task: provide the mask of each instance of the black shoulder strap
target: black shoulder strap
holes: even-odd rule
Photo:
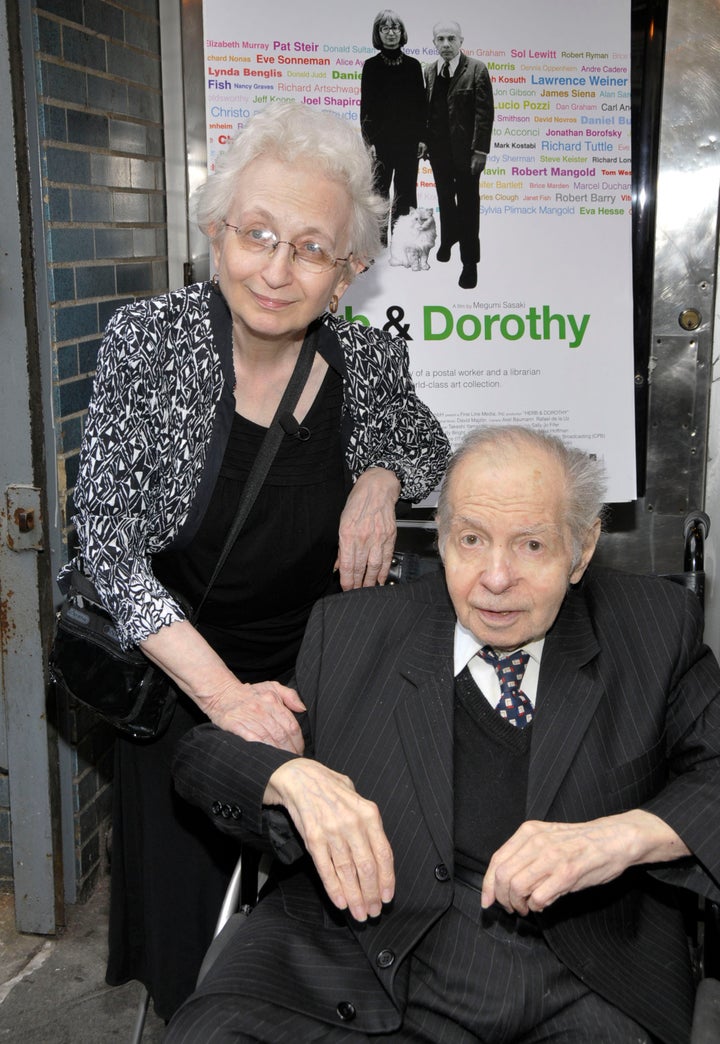
[[[196,623],[201,609],[221,570],[243,526],[260,490],[285,433],[278,419],[286,413],[293,413],[312,368],[316,348],[317,328],[309,331],[304,340],[292,374],[253,464],[238,505],[237,511],[212,575],[199,603],[192,613],[191,622]]]

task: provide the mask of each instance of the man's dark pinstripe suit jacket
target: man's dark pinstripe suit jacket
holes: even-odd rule
[[[440,573],[416,583],[339,595],[319,603],[312,614],[297,667],[297,687],[307,707],[308,753],[351,778],[360,793],[378,803],[395,856],[396,898],[375,922],[357,926],[331,907],[314,876],[302,849],[282,810],[262,810],[262,795],[269,775],[291,755],[202,725],[183,740],[174,765],[180,794],[215,816],[219,826],[243,840],[269,839],[283,863],[279,887],[258,904],[214,970],[212,989],[260,997],[362,1033],[386,1032],[400,1025],[412,948],[450,905],[453,891],[453,610]],[[544,645],[532,739],[527,800],[527,819],[579,822],[641,806],[662,817],[685,841],[695,857],[652,869],[632,868],[615,881],[559,900],[540,917],[547,943],[576,975],[668,1044],[688,1040],[694,991],[676,884],[720,899],[720,667],[701,641],[702,618],[696,596],[664,580],[591,569],[579,587],[570,590]],[[340,1019],[354,1011],[351,1025]]]

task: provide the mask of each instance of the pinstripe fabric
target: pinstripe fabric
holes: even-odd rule
[[[409,998],[402,1032],[379,1039],[448,1044],[477,1041],[505,1044],[534,1040],[606,1042],[610,1044],[649,1044],[650,1036],[628,1017],[596,996],[555,957],[532,926],[498,908],[482,912],[477,891],[460,885],[456,889],[453,906],[423,939],[412,956]]]
[[[553,955],[537,932],[528,931],[524,922],[497,909],[482,914],[477,891],[461,885],[455,891],[453,905],[416,948],[410,960],[410,988],[402,1026],[396,1031],[371,1036],[354,1032],[352,1028],[331,1027],[302,1013],[279,1010],[274,1002],[239,999],[210,983],[208,990],[200,990],[172,1023],[168,1044],[260,1042],[264,1044],[293,1044],[317,1041],[363,1040],[386,1041],[396,1044],[539,1044],[540,1040],[563,1044],[591,1041],[595,1044],[651,1044],[651,1038],[639,1025],[592,992]]]
[[[664,816],[700,858],[650,874],[638,867],[609,885],[558,900],[541,918],[544,939],[561,961],[594,992],[611,1002],[668,1044],[688,1040],[693,989],[684,934],[674,893],[657,876],[712,892],[720,876],[720,669],[700,643],[701,623],[695,597],[664,581],[595,572],[569,595],[545,643],[532,738],[527,805],[528,818],[580,821],[640,806]],[[452,904],[452,636],[454,618],[441,577],[401,587],[355,592],[322,602],[313,613],[298,664],[298,687],[306,703],[314,756],[353,779],[360,793],[378,802],[396,858],[397,888],[394,903],[372,925],[350,925],[326,902],[313,874],[288,865],[275,892],[251,915],[226,960],[220,961],[210,987],[220,995],[242,995],[267,1000],[341,1028],[342,1003],[353,1004],[352,1032],[368,1035],[397,1032],[408,992],[410,956]],[[281,860],[299,855],[298,842],[280,811],[262,817],[260,803],[267,777],[288,755],[203,726],[180,746],[175,772],[181,793],[210,812],[214,802],[234,802],[241,816],[218,824],[241,839],[269,830]]]

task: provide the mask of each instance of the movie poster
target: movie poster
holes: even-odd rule
[[[253,114],[268,104],[290,101],[331,111],[360,129],[399,107],[384,89],[386,69],[402,55],[407,105],[377,148],[399,148],[404,137],[412,137],[418,77],[425,105],[423,136],[431,138],[413,171],[416,207],[398,218],[375,265],[355,282],[341,302],[341,315],[406,338],[418,392],[440,419],[454,446],[468,429],[480,423],[523,423],[555,433],[605,460],[612,502],[635,497],[631,240],[631,173],[630,0],[506,0],[502,5],[456,0],[442,17],[438,5],[420,0],[397,8],[373,43],[377,5],[284,2],[247,7],[228,0],[203,0],[208,167]],[[473,184],[451,179],[454,158],[464,133],[483,168],[474,184],[480,208],[472,206]],[[406,211],[409,192],[405,183],[397,191]],[[448,193],[456,209],[452,229]],[[484,92],[484,115],[479,113],[479,92]],[[475,125],[469,115],[468,104],[475,104]],[[391,198],[399,181],[396,166]],[[471,253],[479,240],[479,260]]]

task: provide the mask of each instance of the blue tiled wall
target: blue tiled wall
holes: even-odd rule
[[[167,290],[167,241],[165,219],[159,17],[157,0],[35,0],[35,72],[40,103],[41,154],[44,216],[43,234],[48,261],[49,311],[54,361],[58,475],[66,532],[71,542],[72,489],[76,478],[82,429],[102,332],[114,309],[131,299]],[[109,813],[112,733],[89,716],[77,713],[73,722],[74,807],[76,844],[75,865],[80,895],[88,888],[103,859],[103,831]],[[0,813],[0,846],[3,840],[3,819]]]

